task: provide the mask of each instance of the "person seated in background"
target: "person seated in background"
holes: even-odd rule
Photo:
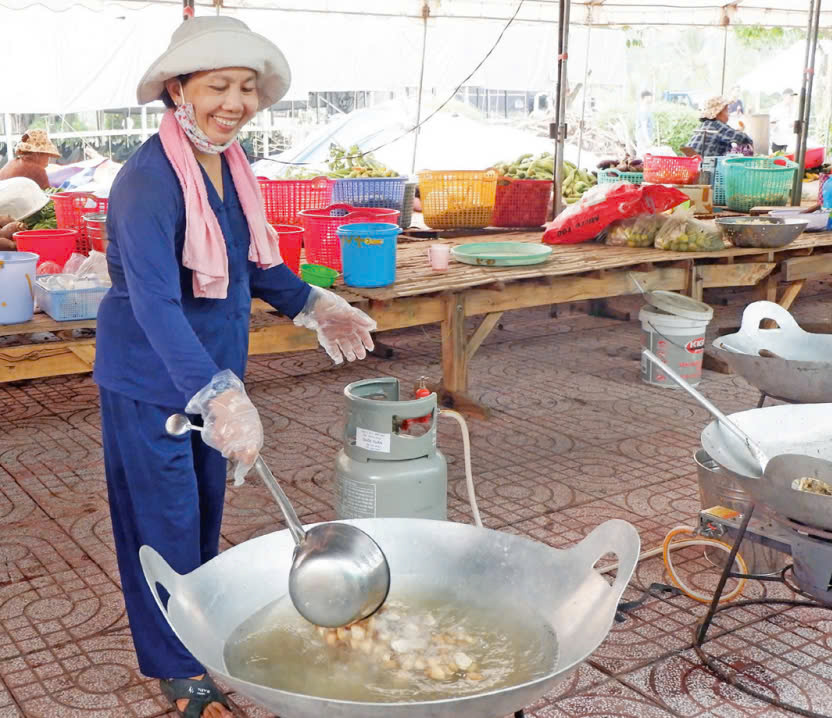
[[[711,97],[705,104],[699,126],[695,131],[689,143],[683,150],[686,154],[704,157],[723,156],[730,153],[734,144],[739,146],[748,145],[753,145],[753,139],[741,130],[735,130],[727,124],[730,116],[728,108],[730,101],[722,96]],[[741,128],[745,127],[740,122]]]
[[[16,158],[5,165],[0,171],[0,180],[8,179],[16,177],[25,177],[36,182],[41,189],[48,189],[50,185],[46,170],[51,157],[60,157],[61,155],[57,148],[49,139],[45,130],[39,129],[32,129],[23,135],[20,142],[15,147]]]

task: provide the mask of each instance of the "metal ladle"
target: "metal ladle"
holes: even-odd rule
[[[753,458],[758,468],[758,476],[762,476],[769,459],[756,442],[754,441],[713,404],[691,385],[663,362],[651,351],[647,349],[642,349],[643,355],[652,362],[677,384],[691,395],[696,401],[713,415],[718,421],[741,441]]]
[[[277,501],[296,544],[289,576],[289,594],[296,609],[303,617],[315,625],[334,628],[348,625],[368,617],[377,611],[387,598],[390,586],[390,569],[385,555],[378,545],[368,534],[352,525],[334,522],[319,524],[305,531],[290,501],[262,458],[258,457],[253,467]],[[179,437],[191,430],[202,431],[202,427],[193,425],[184,414],[173,414],[166,420],[165,427],[168,434]]]

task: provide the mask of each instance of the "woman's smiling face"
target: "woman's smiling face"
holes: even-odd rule
[[[166,87],[171,97],[177,105],[186,102],[192,103],[197,124],[212,142],[223,145],[233,139],[258,110],[259,102],[256,84],[257,76],[253,70],[246,68],[223,68],[221,69],[194,73],[187,79],[182,89],[178,79],[174,78],[166,82]]]

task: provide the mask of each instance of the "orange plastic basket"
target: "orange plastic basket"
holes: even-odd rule
[[[497,172],[490,171],[426,171],[418,173],[420,198],[425,223],[432,228],[482,228],[491,224],[495,205],[497,182]]]
[[[52,195],[52,200],[54,204],[57,226],[61,229],[73,229],[79,231],[75,251],[82,254],[87,255],[92,247],[89,238],[86,223],[81,220],[83,215],[93,213],[106,213],[108,205],[108,200],[88,193],[74,192],[66,192]]]
[[[644,160],[644,182],[664,184],[697,184],[702,160],[700,156],[687,157],[665,156],[655,156],[645,153]]]
[[[491,224],[496,227],[538,227],[545,224],[549,201],[552,194],[552,182],[545,180],[525,180],[502,177],[497,181],[495,207]]]
[[[310,180],[270,180],[263,178],[258,178],[264,204],[267,221],[272,224],[279,224],[301,226],[299,214],[303,210],[329,206],[332,200],[334,181],[324,177],[318,177]]]

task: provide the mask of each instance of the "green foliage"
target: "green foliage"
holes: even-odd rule
[[[676,153],[680,155],[680,148],[689,142],[700,121],[699,114],[696,110],[684,105],[672,103],[660,103],[655,106],[654,117],[656,132],[656,144],[670,145]]]
[[[759,49],[768,49],[784,47],[791,44],[803,36],[802,31],[794,28],[751,26],[735,25],[733,29],[734,35],[740,44],[750,48]]]

